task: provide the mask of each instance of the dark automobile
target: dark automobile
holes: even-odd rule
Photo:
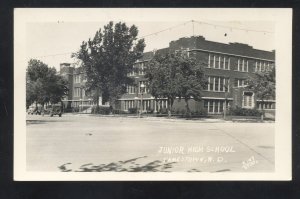
[[[58,115],[60,118],[62,115],[62,106],[59,104],[55,104],[54,106],[53,104],[50,110],[50,117],[52,117],[54,115]]]

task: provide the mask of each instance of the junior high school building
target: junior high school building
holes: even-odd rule
[[[144,112],[157,112],[167,109],[168,104],[166,99],[160,99],[156,100],[152,97],[147,88],[147,80],[144,76],[145,74],[144,70],[150,60],[155,53],[178,52],[184,52],[188,56],[193,56],[205,65],[204,71],[208,79],[208,85],[203,92],[203,96],[201,101],[189,100],[189,104],[191,111],[201,111],[205,110],[209,114],[222,114],[225,106],[225,102],[227,102],[226,107],[234,106],[250,109],[260,109],[275,110],[275,99],[262,100],[256,97],[255,93],[247,89],[246,83],[246,79],[258,71],[269,71],[275,67],[275,51],[267,51],[256,49],[246,44],[236,43],[225,44],[206,40],[203,36],[182,38],[169,42],[169,47],[150,52],[144,53],[142,58],[137,61],[134,66],[136,70],[127,75],[134,79],[137,86],[127,86],[127,91],[118,101],[115,106],[116,109],[127,111],[131,108],[143,109]],[[69,80],[69,94],[63,101],[65,106],[77,107],[80,105],[92,105],[92,99],[85,93],[84,86],[86,81],[86,77],[81,67],[77,68],[68,63],[61,63],[59,72]],[[173,107],[173,111],[180,111],[185,110],[185,104],[184,100],[175,100]],[[142,85],[146,86],[143,90]]]

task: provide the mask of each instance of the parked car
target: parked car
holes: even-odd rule
[[[52,106],[50,110],[50,117],[52,117],[54,115],[58,115],[60,118],[62,115],[62,108],[61,104],[56,104],[52,105]]]
[[[34,106],[30,106],[27,111],[27,112],[30,116],[31,113],[31,116],[34,112],[36,107]]]
[[[42,111],[42,106],[41,105],[39,106],[30,106],[27,112],[29,114],[34,115],[32,114],[41,115]]]

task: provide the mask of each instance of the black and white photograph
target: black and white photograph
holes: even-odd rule
[[[126,181],[137,180],[291,180],[291,76],[292,64],[291,60],[292,44],[291,36],[292,13],[291,9],[199,9],[168,9],[114,8],[88,9],[18,8],[14,12],[14,180],[97,180],[122,180]]]

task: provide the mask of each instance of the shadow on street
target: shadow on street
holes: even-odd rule
[[[166,170],[173,167],[171,166],[176,163],[175,162],[163,163],[164,162],[158,160],[147,163],[143,165],[136,163],[136,160],[140,159],[147,158],[147,156],[142,156],[144,157],[140,157],[127,160],[123,161],[114,162],[107,164],[105,164],[95,165],[91,163],[82,165],[78,170],[67,169],[69,168],[66,168],[73,163],[67,163],[62,165],[58,167],[62,172],[105,172],[109,171],[120,172],[171,172]]]

